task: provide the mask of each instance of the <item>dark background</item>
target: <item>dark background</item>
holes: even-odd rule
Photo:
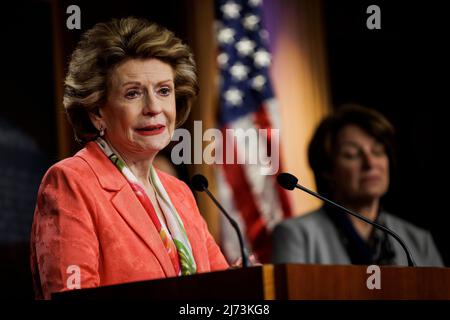
[[[323,4],[331,95],[333,106],[349,102],[357,102],[380,111],[392,121],[397,130],[398,164],[389,193],[385,200],[386,209],[424,228],[431,230],[447,265],[450,265],[450,234],[447,230],[449,218],[446,206],[447,186],[447,101],[446,75],[447,61],[444,45],[447,29],[441,16],[446,11],[437,4],[416,5],[399,1],[342,1],[324,0]],[[28,237],[38,185],[44,171],[58,159],[56,118],[52,29],[52,1],[9,2],[0,21],[2,76],[0,80],[2,103],[0,110],[0,134],[6,132],[16,138],[27,136],[26,148],[12,148],[10,144],[0,146],[0,193],[0,225],[2,236],[0,246],[0,270],[1,296],[31,299],[32,295],[28,258]],[[69,31],[63,26],[64,53],[66,61],[81,32],[91,27],[96,22],[127,15],[142,16],[165,25],[183,39],[187,38],[186,24],[190,14],[187,1],[166,0],[162,2],[150,1],[112,1],[60,1],[59,15],[66,18],[65,8],[72,3],[81,6],[82,31]],[[375,3],[381,7],[381,30],[367,30],[366,25],[366,7]],[[10,228],[14,224],[22,224],[22,229]],[[16,178],[23,172],[27,173],[22,180]]]

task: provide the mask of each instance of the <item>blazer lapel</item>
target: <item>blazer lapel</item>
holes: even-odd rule
[[[167,277],[171,277],[176,276],[175,271],[157,230],[151,221],[146,211],[139,202],[131,188],[132,187],[126,186],[113,197],[111,201],[116,209],[122,217],[135,232],[147,245],[152,251],[159,261]]]
[[[158,232],[153,224],[144,208],[142,206],[125,178],[94,142],[87,143],[86,148],[79,152],[77,155],[84,159],[92,168],[103,188],[115,194],[111,197],[111,203],[120,215],[127,223],[130,227],[149,248],[157,258],[167,278],[176,276],[175,271]]]

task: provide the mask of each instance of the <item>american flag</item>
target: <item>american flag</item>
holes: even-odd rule
[[[268,48],[268,34],[262,24],[262,0],[216,0],[216,24],[217,40],[219,52],[217,58],[220,77],[218,121],[225,137],[225,129],[264,129],[279,128],[278,109],[269,78],[269,70],[271,58]],[[286,192],[276,182],[275,175],[262,175],[258,165],[238,164],[219,164],[217,172],[217,184],[219,196],[225,208],[237,221],[246,239],[247,249],[256,255],[261,262],[270,262],[271,242],[270,237],[273,227],[284,218],[292,214]],[[221,223],[221,239],[222,247],[229,260],[232,261],[239,256],[239,246],[234,231],[225,219]],[[245,152],[245,145],[234,143],[235,158]],[[268,134],[269,141],[265,146],[272,145]],[[225,155],[226,146],[224,141],[223,146]]]

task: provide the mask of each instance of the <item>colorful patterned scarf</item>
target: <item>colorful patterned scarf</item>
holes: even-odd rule
[[[156,192],[156,197],[164,217],[157,213],[145,190],[117,152],[103,139],[99,137],[96,141],[100,148],[105,154],[116,166],[128,181],[131,187],[138,199],[145,209],[156,228],[166,249],[177,275],[188,275],[196,273],[196,264],[192,253],[192,249],[183,224],[178,214],[156,172],[152,165],[150,168],[150,181]]]

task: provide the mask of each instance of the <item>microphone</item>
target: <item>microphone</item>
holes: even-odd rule
[[[277,181],[280,186],[288,190],[292,190],[296,188],[303,190],[303,191],[320,199],[333,206],[338,208],[355,217],[368,223],[377,228],[382,230],[390,235],[399,242],[406,254],[408,262],[408,266],[411,267],[416,266],[416,265],[410,252],[405,244],[401,238],[394,232],[388,228],[378,223],[374,222],[362,215],[348,209],[308,189],[297,183],[298,179],[294,175],[287,173],[280,173],[277,177]]]
[[[242,235],[237,223],[225,210],[208,189],[208,181],[206,177],[200,174],[197,174],[192,177],[191,182],[192,187],[197,191],[202,192],[204,191],[211,199],[220,210],[225,216],[235,230],[238,236],[241,254],[243,267],[248,267],[249,265],[248,258],[244,248],[244,245]]]

